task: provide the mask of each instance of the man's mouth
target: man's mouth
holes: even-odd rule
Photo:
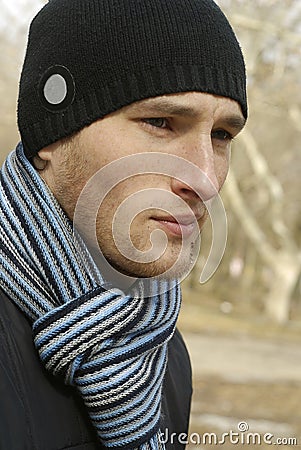
[[[157,223],[161,225],[163,229],[174,236],[186,238],[192,235],[192,234],[198,227],[196,218],[191,215],[178,216],[175,219],[173,216],[155,217],[151,217],[151,219],[156,221]]]

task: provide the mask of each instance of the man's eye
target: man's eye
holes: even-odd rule
[[[222,129],[218,130],[213,131],[211,135],[213,139],[216,139],[222,141],[231,141],[233,138],[233,136],[228,132]]]
[[[163,118],[145,118],[147,119],[143,119],[143,123],[144,122],[154,127],[159,128],[167,128],[167,120]]]

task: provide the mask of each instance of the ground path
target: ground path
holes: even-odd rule
[[[231,430],[237,430],[238,423],[243,420],[247,422],[250,430],[259,433],[271,433],[277,436],[286,437],[297,437],[299,446],[291,445],[280,446],[280,448],[291,449],[301,448],[301,343],[277,339],[262,339],[248,335],[242,336],[194,333],[185,331],[183,335],[191,357],[194,377],[194,390],[191,421],[191,432],[203,433],[210,432],[222,433]],[[188,445],[187,450],[218,448],[229,450],[239,449],[243,450],[246,446],[229,444],[219,445]],[[261,443],[260,447],[253,444],[250,448],[264,450],[272,447]]]
[[[251,380],[270,381],[294,381],[301,382],[301,344],[288,342],[262,340],[248,336],[243,337],[231,336],[214,336],[190,333],[185,332],[183,335],[191,356],[192,364],[194,373],[198,375],[218,375],[228,380],[242,382]]]

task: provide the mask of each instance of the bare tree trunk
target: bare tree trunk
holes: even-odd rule
[[[300,265],[294,256],[283,254],[278,254],[277,259],[273,267],[274,275],[274,279],[272,283],[268,294],[265,300],[265,309],[269,317],[270,317],[280,324],[285,324],[289,318],[290,310],[290,301],[300,273]]]
[[[268,316],[279,323],[283,324],[289,320],[290,302],[292,293],[298,279],[301,269],[300,253],[292,251],[292,249],[284,248],[280,250],[273,248],[264,232],[261,229],[258,223],[246,205],[242,195],[239,190],[234,174],[231,171],[225,186],[225,192],[235,214],[238,218],[246,234],[255,247],[262,260],[270,267],[274,275],[268,294],[264,301],[265,308]]]

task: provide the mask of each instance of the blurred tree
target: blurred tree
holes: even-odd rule
[[[262,301],[269,316],[281,323],[285,323],[289,318],[292,295],[299,279],[301,270],[300,232],[301,226],[300,178],[301,162],[300,144],[301,132],[301,2],[297,0],[219,0],[220,4],[229,17],[237,32],[246,56],[248,73],[248,90],[250,109],[250,118],[247,128],[235,142],[233,156],[233,169],[225,186],[225,197],[249,241],[248,250],[243,252],[247,263],[247,252],[256,250],[260,260],[261,270],[259,274],[262,282],[264,273],[266,289]],[[250,258],[257,264],[259,259]]]
[[[0,109],[0,163],[8,152],[14,147],[19,138],[17,130],[16,119],[16,107],[19,77],[25,48],[28,28],[31,17],[39,10],[46,0],[16,0],[8,2],[5,0],[0,0],[0,94],[1,98]]]

